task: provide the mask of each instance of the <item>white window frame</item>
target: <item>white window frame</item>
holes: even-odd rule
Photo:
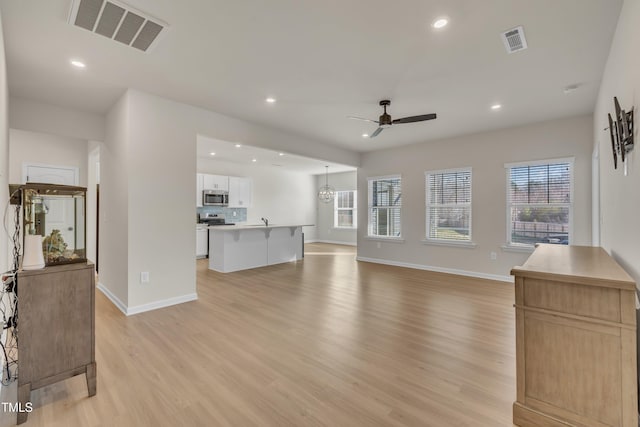
[[[357,229],[357,190],[337,190],[335,195],[334,202],[334,224],[333,228],[337,229],[341,229],[350,230]],[[353,226],[339,226],[338,221],[339,211],[343,210],[345,211],[349,210],[353,211]],[[349,208],[338,208],[339,193],[353,193],[353,207]]]
[[[400,181],[401,195],[402,193],[402,177],[400,174],[371,177],[367,177],[368,206],[367,213],[368,217],[367,226],[367,238],[373,240],[395,241],[404,242],[402,235],[402,203],[397,207],[399,210],[400,225],[399,230],[400,231],[398,236],[388,236],[374,235],[370,234],[371,226],[371,212],[374,207],[372,205],[373,201],[372,186],[372,181],[399,179]]]
[[[422,242],[426,244],[450,246],[456,246],[477,247],[473,241],[472,236],[473,210],[473,174],[472,167],[463,167],[461,168],[456,168],[439,170],[425,171],[425,237]],[[469,240],[440,239],[429,238],[430,212],[430,206],[455,207],[469,207]],[[429,189],[428,183],[430,175],[458,173],[461,172],[469,172],[470,176],[470,198],[469,203],[459,204],[430,204]]]
[[[568,245],[573,244],[574,234],[574,197],[575,175],[575,157],[569,157],[565,158],[558,158],[519,162],[505,163],[506,191],[506,243],[502,246],[503,250],[517,252],[533,252],[535,246],[533,245],[511,242],[511,211],[512,205],[510,187],[510,173],[512,168],[530,166],[548,165],[562,163],[568,163],[570,166],[570,194],[569,213],[569,228]],[[550,206],[550,204],[531,204],[531,206]]]

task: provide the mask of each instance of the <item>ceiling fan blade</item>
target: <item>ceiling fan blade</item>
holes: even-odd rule
[[[370,138],[374,138],[375,137],[383,131],[384,129],[383,127],[379,127],[372,133],[374,134],[371,134]]]
[[[377,124],[379,123],[378,121],[364,118],[357,117],[351,116],[347,116],[348,119],[360,120],[363,121],[372,122]]]
[[[434,112],[433,114],[429,114],[416,116],[412,116],[393,120],[392,123],[395,124],[411,123],[416,122],[436,119],[438,117],[437,116]]]

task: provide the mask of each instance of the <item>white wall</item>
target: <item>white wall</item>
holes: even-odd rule
[[[11,128],[69,137],[78,139],[103,141],[105,133],[105,116],[98,114],[86,112],[17,97],[11,97],[9,103],[9,119]]]
[[[326,204],[318,201],[318,223],[317,241],[351,245],[356,245],[357,241],[357,229],[334,228],[334,202]],[[329,184],[334,187],[336,191],[350,191],[357,190],[357,171],[329,174]],[[324,174],[316,176],[316,191],[325,184],[326,178]]]
[[[506,182],[505,163],[575,156],[574,223],[573,244],[586,245],[591,244],[591,152],[593,136],[592,116],[583,116],[460,137],[363,154],[358,176],[359,207],[367,207],[367,177],[402,174],[402,233],[405,241],[401,243],[382,242],[377,248],[378,241],[367,239],[367,208],[359,208],[358,253],[359,258],[379,259],[385,262],[412,264],[416,266],[428,266],[506,279],[512,267],[523,263],[529,254],[503,251],[501,247],[506,243]],[[425,237],[425,171],[472,166],[472,239],[478,246],[474,248],[466,248],[426,245],[421,242]],[[492,251],[497,253],[497,260],[491,262],[490,255]]]
[[[0,15],[0,200],[4,207],[9,196],[8,188],[9,178],[9,136],[8,113],[8,89],[6,71],[5,53],[2,26],[2,18]],[[10,267],[8,244],[8,237],[3,229],[0,233],[0,273],[5,271]],[[4,208],[2,212],[4,215]]]
[[[313,175],[288,171],[278,167],[254,165],[245,165],[208,159],[197,158],[197,171],[201,173],[249,177],[253,180],[253,200],[252,207],[247,208],[247,223],[260,223],[262,217],[268,218],[271,224],[316,224],[316,192],[315,179]],[[305,241],[316,240],[316,226],[312,227],[304,227]],[[227,218],[227,222],[235,222],[233,218]]]
[[[195,295],[196,291],[195,272],[195,261],[194,204],[196,160],[196,139],[183,124],[188,115],[189,107],[139,92],[130,91],[129,120],[130,133],[127,147],[129,164],[127,188],[128,192],[129,267],[128,272],[129,308]],[[150,283],[140,283],[140,272],[150,272]]]
[[[640,99],[640,57],[638,53],[640,46],[640,0],[625,0],[620,15],[618,24],[603,77],[594,114],[594,130],[595,142],[598,146],[600,166],[600,232],[601,244],[625,269],[636,281],[640,284],[640,229],[638,212],[640,212],[640,168],[638,153],[640,146],[638,130]],[[609,132],[604,130],[608,126],[607,113],[615,114],[613,96],[618,98],[622,108],[628,111],[633,107],[635,115],[635,150],[629,154],[628,167],[628,176],[624,176],[621,166],[614,170]]]
[[[22,183],[23,163],[34,163],[46,165],[76,167],[79,172],[79,186],[87,186],[87,148],[88,142],[84,140],[36,132],[10,129],[9,140],[9,157],[10,171],[9,175],[11,183]]]
[[[129,207],[128,202],[128,185],[129,157],[127,146],[130,135],[129,126],[129,94],[127,93],[113,106],[107,115],[104,144],[101,148],[101,186],[100,227],[102,231],[99,241],[99,260],[100,264],[99,285],[116,303],[120,309],[126,311],[129,299],[128,294],[129,237],[128,230]]]
[[[203,109],[172,101],[134,90],[129,90],[108,115],[104,148],[101,152],[101,206],[100,231],[100,278],[104,288],[118,298],[129,312],[136,312],[190,299],[195,297],[195,261],[194,202],[196,163],[196,139],[198,134],[229,141],[236,141],[251,145],[358,166],[359,154],[232,118]],[[140,284],[140,272],[150,272],[150,284]]]
[[[11,140],[14,142],[11,147],[11,182],[20,182],[22,162],[25,159],[36,163],[74,166],[78,165],[80,174],[79,185],[88,187],[87,196],[87,258],[95,262],[96,245],[95,238],[95,224],[91,223],[95,215],[95,192],[89,185],[88,143],[98,144],[105,139],[105,126],[106,116],[72,109],[18,97],[10,97],[9,102],[9,122],[11,129]],[[30,150],[34,143],[41,144],[45,151]],[[79,158],[80,152],[84,152],[84,161]],[[23,145],[23,141],[28,141],[32,145]],[[56,150],[50,150],[53,145]]]
[[[599,180],[600,244],[636,281],[636,286],[640,288],[640,229],[638,212],[640,212],[640,176],[638,151],[640,147],[638,128],[640,121],[640,58],[638,51],[640,44],[640,0],[625,0],[621,12],[604,73],[594,113],[594,140],[599,156]],[[621,107],[627,111],[634,109],[635,149],[628,154],[628,175],[624,176],[621,165],[614,171],[610,135],[604,129],[608,127],[607,113],[615,114],[613,96],[618,97]],[[640,355],[640,328],[637,337],[638,352]],[[637,318],[640,323],[640,311],[637,311]],[[640,357],[638,363],[638,371],[640,376]]]
[[[96,243],[97,233],[97,191],[96,187],[99,182],[99,172],[100,150],[101,143],[96,141],[89,141],[87,149],[88,150],[87,163],[87,197],[86,201],[87,207],[87,216],[86,220],[87,226],[87,258],[96,264],[96,259],[97,247]]]

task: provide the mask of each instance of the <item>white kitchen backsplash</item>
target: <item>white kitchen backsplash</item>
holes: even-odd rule
[[[207,206],[205,207],[197,207],[197,213],[203,216],[207,213],[220,215],[224,215],[226,223],[246,222],[247,218],[247,208],[232,208],[216,206]]]

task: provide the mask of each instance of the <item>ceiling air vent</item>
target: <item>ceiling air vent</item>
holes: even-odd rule
[[[520,26],[509,30],[501,34],[501,36],[505,45],[506,49],[509,54],[523,50],[527,48],[527,44],[523,28],[524,27]]]
[[[101,35],[145,52],[150,51],[160,38],[167,30],[168,25],[162,21],[151,17],[121,2],[114,0],[73,0],[68,22],[71,24]]]

